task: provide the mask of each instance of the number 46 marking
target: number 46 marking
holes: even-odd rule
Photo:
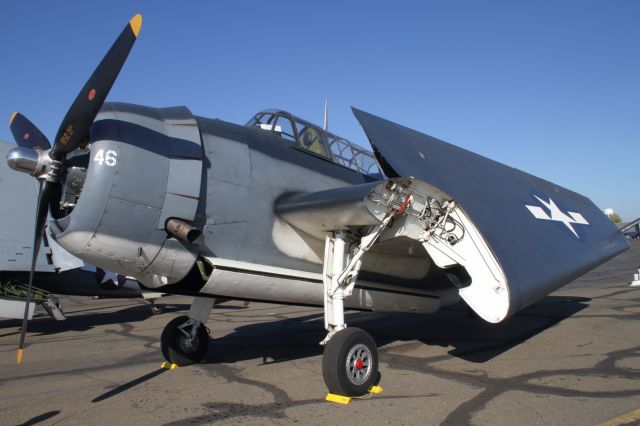
[[[96,162],[101,166],[104,164],[107,166],[114,167],[117,163],[117,152],[113,150],[108,150],[105,155],[104,149],[100,149],[96,154],[93,161]]]

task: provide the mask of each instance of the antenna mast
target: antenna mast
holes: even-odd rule
[[[328,98],[325,98],[324,115],[324,122],[323,127],[325,131],[328,131]]]

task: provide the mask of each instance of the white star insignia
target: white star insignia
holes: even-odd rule
[[[560,222],[564,224],[578,239],[579,237],[572,224],[576,224],[589,225],[588,221],[579,213],[571,212],[564,213],[560,209],[550,197],[548,203],[536,196],[534,197],[550,211],[548,215],[545,210],[538,206],[525,205],[535,218],[542,220],[548,220]]]
[[[84,263],[83,267],[81,269],[89,272],[93,272],[96,278],[100,285],[107,284],[111,281],[112,285],[116,288],[120,287],[122,282],[126,280],[125,278],[113,272],[104,270],[88,263]]]
[[[106,271],[102,270],[104,271],[104,275],[100,283],[101,284],[108,283],[106,282],[112,281],[117,288],[118,284],[118,275],[115,273],[110,271]]]

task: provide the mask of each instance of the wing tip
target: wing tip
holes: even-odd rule
[[[129,22],[129,24],[134,35],[137,39],[137,37],[140,31],[142,23],[142,18],[141,14],[135,14],[137,15],[133,16]]]
[[[357,119],[360,120],[360,117],[362,117],[364,113],[365,112],[355,107],[351,106],[351,108],[352,112]]]

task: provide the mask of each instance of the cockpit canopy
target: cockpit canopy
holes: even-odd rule
[[[373,153],[358,146],[345,139],[324,130],[320,127],[294,116],[286,111],[276,110],[268,110],[257,113],[245,126],[255,127],[274,132],[279,136],[297,147],[325,158],[337,164],[376,178],[381,178],[382,174]]]

